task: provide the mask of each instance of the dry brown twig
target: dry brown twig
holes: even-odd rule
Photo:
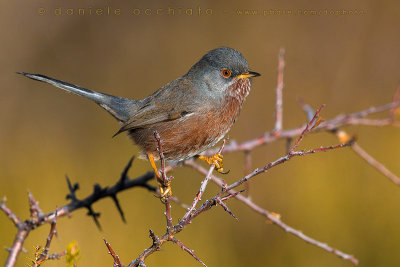
[[[23,244],[30,232],[32,230],[45,224],[51,224],[57,216],[59,218],[70,215],[74,211],[78,209],[85,208],[88,210],[88,215],[92,217],[98,227],[101,228],[98,220],[99,214],[93,210],[92,205],[101,199],[109,197],[113,200],[124,222],[125,218],[117,198],[117,194],[125,190],[136,187],[142,187],[148,189],[149,191],[156,192],[156,188],[148,183],[154,178],[154,172],[149,172],[134,179],[129,178],[128,171],[131,167],[133,159],[132,157],[123,171],[120,178],[114,186],[102,188],[100,185],[96,184],[92,194],[83,199],[77,199],[76,192],[79,188],[78,184],[72,185],[67,176],[68,187],[70,192],[66,198],[71,200],[71,202],[49,213],[45,214],[41,211],[36,200],[34,199],[32,194],[28,194],[29,198],[30,210],[31,215],[29,219],[23,221],[6,206],[6,198],[3,198],[0,204],[0,208],[10,219],[14,224],[18,230],[12,246],[9,250],[9,254],[5,264],[6,267],[10,267],[15,266],[19,254],[23,249]]]
[[[282,106],[283,74],[285,64],[284,57],[284,51],[282,48],[279,54],[278,75],[276,93],[275,127],[272,131],[268,132],[257,138],[241,143],[231,141],[228,145],[223,144],[219,151],[224,153],[241,152],[245,153],[245,176],[228,186],[219,178],[213,175],[213,164],[208,171],[192,160],[187,160],[182,164],[192,168],[204,175],[205,177],[190,207],[188,207],[184,216],[174,226],[172,217],[170,200],[184,206],[175,196],[169,197],[164,201],[167,232],[160,238],[150,229],[150,236],[153,244],[127,266],[145,266],[144,262],[147,257],[160,249],[165,242],[170,241],[176,244],[202,264],[205,265],[194,253],[174,236],[180,232],[197,217],[214,206],[219,205],[232,216],[236,218],[225,203],[229,199],[234,198],[240,201],[256,212],[266,217],[274,224],[286,231],[311,244],[321,248],[355,264],[359,261],[351,255],[344,253],[310,237],[282,222],[279,214],[267,211],[254,203],[251,199],[242,195],[240,191],[235,190],[241,185],[258,175],[295,157],[332,150],[349,146],[371,165],[377,169],[395,183],[400,186],[400,179],[372,157],[349,137],[341,128],[346,125],[393,126],[400,126],[399,122],[395,120],[395,112],[400,105],[400,85],[397,90],[392,102],[378,107],[372,107],[352,114],[340,115],[322,122],[317,120],[323,106],[314,113],[311,107],[303,103],[303,108],[309,116],[309,122],[302,126],[293,129],[283,130]],[[86,208],[98,227],[101,228],[98,219],[99,213],[93,211],[92,205],[99,200],[108,197],[112,198],[124,222],[124,215],[116,195],[122,191],[138,186],[144,187],[153,192],[157,192],[156,188],[147,183],[154,178],[154,173],[148,173],[135,179],[129,179],[127,173],[132,163],[132,159],[124,170],[119,181],[114,186],[103,188],[99,185],[95,185],[93,194],[81,200],[77,198],[75,193],[79,188],[77,184],[72,185],[67,177],[70,203],[48,214],[43,213],[30,193],[29,198],[31,216],[29,220],[23,221],[6,206],[5,198],[0,203],[0,207],[18,229],[5,266],[15,266],[17,257],[22,249],[23,243],[32,229],[47,223],[53,224],[55,217],[59,218],[69,214],[77,209]],[[288,148],[285,156],[267,164],[262,168],[251,171],[251,152],[258,147],[280,139],[287,139]],[[302,151],[296,150],[305,135],[311,132],[330,131],[337,135],[341,143],[337,145]],[[172,178],[165,175],[179,166],[177,165],[165,166],[162,150],[162,138],[156,133],[161,161],[161,168],[162,184],[167,186]],[[221,191],[212,198],[204,202],[196,209],[210,179],[220,187]],[[114,260],[114,266],[124,266],[110,244],[105,241],[107,247]],[[384,111],[390,111],[388,117],[380,119],[368,119],[368,115],[375,114]],[[214,155],[219,149],[209,149],[204,155]],[[290,147],[291,140],[297,139],[294,145]]]
[[[32,267],[38,267],[42,265],[45,261],[59,259],[68,253],[65,251],[63,251],[59,253],[55,253],[49,254],[50,246],[51,242],[53,238],[57,233],[56,230],[57,210],[56,209],[56,213],[52,222],[51,221],[50,231],[48,237],[47,237],[45,246],[42,248],[39,246],[36,247],[35,259],[33,260],[32,261]],[[36,201],[35,206],[39,209],[38,203]]]
[[[285,63],[284,58],[285,51],[282,47],[279,52],[278,70],[278,74],[276,92],[276,100],[275,121],[275,127],[273,131],[278,134],[282,129],[283,123],[282,125],[283,115],[283,90],[284,84],[283,79]]]
[[[199,191],[195,196],[192,204],[183,217],[175,226],[172,226],[172,220],[168,199],[163,203],[166,204],[167,232],[160,238],[153,233],[150,229],[150,235],[153,241],[152,245],[147,249],[134,261],[127,266],[139,266],[145,262],[146,258],[155,252],[160,250],[161,246],[167,241],[171,241],[179,245],[183,250],[187,252],[203,265],[205,265],[195,254],[174,236],[180,232],[198,216],[218,204],[235,219],[236,217],[228,207],[225,202],[231,198],[237,198],[242,200],[247,200],[248,205],[253,209],[267,216],[272,221],[288,232],[289,232],[312,244],[331,252],[344,259],[349,260],[356,264],[359,261],[353,256],[332,248],[325,244],[309,237],[281,222],[277,215],[269,212],[258,207],[247,198],[243,197],[239,198],[241,191],[233,191],[238,187],[252,178],[262,173],[266,172],[270,169],[289,160],[294,157],[299,156],[303,156],[314,153],[327,151],[340,148],[351,145],[351,142],[328,147],[320,147],[315,149],[304,151],[295,151],[306,134],[310,132],[315,124],[324,105],[317,110],[312,120],[307,125],[287,155],[273,162],[269,163],[263,168],[255,170],[241,179],[228,186],[218,178],[211,174],[215,167],[213,164],[208,171],[203,173],[205,177],[201,184]],[[212,179],[223,189],[212,198],[206,201],[197,209],[196,208],[206,188],[209,179]],[[157,132],[155,136],[157,140],[159,148],[161,163],[161,173],[165,174],[163,161],[161,140]],[[192,161],[185,161],[187,165],[199,170],[199,166]],[[225,144],[225,141],[218,152],[221,153]],[[111,249],[109,254],[114,254]]]

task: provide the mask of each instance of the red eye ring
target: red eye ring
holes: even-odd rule
[[[227,68],[223,68],[221,71],[221,73],[224,78],[228,78],[230,77],[232,73],[230,72],[232,71]]]

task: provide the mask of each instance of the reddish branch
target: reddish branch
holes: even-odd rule
[[[171,213],[171,207],[169,201],[169,195],[163,201],[166,207],[165,213],[167,224],[167,229],[165,234],[161,238],[156,235],[151,229],[150,232],[150,236],[153,241],[152,245],[147,249],[134,261],[127,266],[144,266],[144,262],[147,257],[153,253],[160,250],[161,246],[166,242],[170,241],[176,244],[180,247],[195,259],[202,264],[205,265],[194,253],[193,250],[190,249],[174,236],[178,233],[183,230],[185,226],[191,222],[191,219],[188,218],[179,220],[178,224],[174,226]],[[162,145],[162,141],[158,133],[156,131],[154,134],[158,144],[158,151],[160,155],[162,179],[162,186],[169,187],[169,182],[171,178],[167,178],[165,168],[165,159],[163,154]],[[196,216],[206,210],[206,208],[195,210],[194,209],[201,196],[202,193],[198,193],[191,207],[188,211],[187,216],[188,217],[194,213],[197,212]],[[210,168],[211,172],[215,167],[215,165]],[[204,186],[203,192],[204,191],[206,183],[207,182],[203,182]]]
[[[187,219],[192,213],[195,209],[202,196],[205,191],[207,185],[215,168],[215,164],[211,164],[211,165],[207,174],[201,184],[200,188],[193,201],[192,204],[185,214],[182,219],[183,220]],[[223,144],[221,147],[218,152],[218,154],[222,154],[225,144],[225,139],[223,140]]]
[[[241,143],[231,142],[228,146],[223,145],[224,153],[240,151],[245,152],[245,176],[228,186],[219,178],[211,174],[215,166],[211,166],[208,171],[192,160],[187,160],[183,164],[191,167],[206,176],[191,205],[183,217],[174,226],[172,218],[170,200],[180,203],[174,196],[162,198],[164,203],[167,228],[166,233],[160,238],[150,229],[152,245],[127,266],[145,266],[144,260],[154,252],[159,251],[162,245],[169,241],[176,244],[199,262],[205,265],[192,251],[174,236],[180,232],[197,217],[214,206],[219,205],[232,216],[236,218],[225,202],[232,198],[236,198],[256,212],[264,216],[276,225],[288,232],[311,244],[321,248],[355,264],[359,261],[351,255],[344,253],[310,237],[282,222],[279,215],[268,211],[260,207],[236,190],[239,186],[256,176],[297,156],[303,156],[319,152],[324,152],[344,147],[349,146],[365,160],[398,185],[400,185],[400,179],[365,151],[346,134],[341,136],[345,132],[337,130],[341,127],[348,125],[386,126],[387,125],[400,126],[400,122],[395,120],[395,113],[400,104],[400,86],[397,90],[392,102],[382,106],[369,108],[360,112],[344,115],[339,115],[331,119],[321,122],[318,117],[323,105],[314,113],[311,107],[303,103],[303,108],[308,115],[309,122],[297,128],[286,130],[282,130],[282,108],[283,76],[285,63],[284,58],[284,50],[281,50],[279,55],[278,74],[276,91],[275,126],[273,130],[265,133],[260,137]],[[5,266],[14,266],[18,255],[22,249],[23,244],[30,231],[46,223],[52,223],[50,232],[42,258],[51,257],[48,253],[52,237],[55,232],[55,219],[69,214],[77,209],[86,208],[98,227],[101,228],[98,220],[99,214],[93,210],[92,205],[99,200],[108,197],[112,198],[123,220],[125,221],[124,214],[117,198],[117,194],[127,189],[138,186],[144,187],[153,192],[157,192],[156,188],[147,183],[154,178],[154,173],[150,172],[135,179],[131,179],[126,175],[132,163],[132,159],[124,170],[119,181],[114,186],[102,188],[99,184],[94,186],[94,193],[83,199],[77,199],[76,192],[79,188],[78,184],[72,185],[67,177],[68,187],[70,192],[67,197],[72,202],[46,215],[42,212],[31,194],[29,194],[30,211],[30,219],[23,221],[6,206],[4,198],[0,203],[0,208],[10,219],[18,229],[16,236]],[[286,139],[288,146],[286,155],[251,172],[251,151],[257,147],[280,139]],[[329,131],[338,135],[341,144],[302,151],[296,151],[305,135],[311,132]],[[162,150],[162,140],[156,132],[155,134],[158,144],[161,162],[161,178],[160,182],[164,189],[168,187],[172,177],[167,177],[166,173],[178,167],[178,165],[165,166],[165,162]],[[215,182],[222,190],[214,196],[204,202],[198,207],[209,180]],[[114,260],[114,266],[124,266],[109,243],[105,241],[107,247]],[[389,111],[389,116],[381,119],[371,119],[366,116],[384,111]],[[218,152],[218,149],[207,150],[206,155],[212,155]],[[291,139],[298,138],[294,145],[290,147]]]
[[[31,215],[29,219],[23,221],[6,206],[4,198],[0,204],[0,208],[14,223],[18,230],[16,235],[5,265],[7,267],[15,266],[17,258],[23,247],[23,243],[29,235],[30,231],[44,224],[51,223],[56,219],[70,214],[77,209],[86,208],[88,211],[88,215],[93,218],[97,226],[101,227],[97,218],[101,215],[94,211],[92,207],[93,204],[101,199],[108,197],[112,198],[116,206],[120,213],[122,219],[124,220],[124,214],[118,201],[117,194],[125,190],[135,187],[143,187],[151,191],[155,192],[156,188],[147,183],[154,178],[154,172],[149,172],[134,179],[130,179],[127,173],[132,164],[133,158],[128,162],[118,182],[114,186],[104,188],[97,184],[94,187],[93,193],[84,199],[77,199],[76,192],[79,188],[78,184],[72,185],[67,177],[67,180],[70,193],[66,197],[72,201],[68,204],[63,206],[52,212],[45,214],[39,208],[38,203],[29,192],[30,215]]]
[[[362,111],[343,115],[338,115],[332,119],[321,122],[312,132],[328,131],[350,125],[363,125],[384,126],[392,125],[395,126],[400,126],[400,123],[395,121],[390,121],[386,118],[378,120],[364,119],[363,118],[369,115],[390,110],[394,107],[396,108],[400,106],[400,100],[377,107],[371,107]],[[295,128],[287,130],[283,130],[279,133],[272,131],[264,133],[263,136],[240,143],[232,141],[224,147],[224,154],[241,151],[249,151],[253,150],[257,147],[271,143],[281,139],[295,138],[301,134],[305,126],[305,125]],[[204,154],[208,156],[216,153],[218,149],[210,149]]]
[[[168,177],[166,176],[165,163],[165,159],[162,148],[162,141],[157,131],[155,131],[154,134],[158,144],[158,146],[157,150],[158,150],[161,163],[161,181],[158,182],[163,186],[163,192],[167,192],[170,188],[170,181],[174,178],[172,177]],[[173,225],[171,211],[171,207],[169,199],[170,197],[169,195],[165,197],[161,195],[162,202],[164,202],[166,210],[165,213],[167,224],[167,233],[171,234],[172,236],[172,229]]]
[[[123,265],[120,260],[119,257],[114,251],[109,243],[104,239],[105,244],[108,249],[110,255],[113,257],[114,261],[114,267],[120,266],[119,267],[123,266]]]
[[[145,259],[155,252],[160,250],[162,245],[167,242],[173,242],[199,262],[205,266],[205,265],[194,253],[194,251],[189,248],[181,241],[176,238],[175,235],[182,231],[186,226],[192,222],[192,220],[204,212],[212,208],[213,206],[218,205],[222,206],[230,215],[234,216],[224,202],[240,193],[239,192],[222,196],[222,194],[226,192],[226,187],[218,194],[211,199],[204,202],[200,207],[196,209],[197,204],[200,200],[203,193],[206,187],[206,185],[212,174],[211,173],[215,166],[216,165],[212,165],[209,172],[202,184],[199,191],[196,195],[192,204],[183,218],[179,220],[177,224],[173,225],[171,213],[171,209],[168,195],[163,202],[166,207],[165,215],[167,219],[167,228],[166,233],[161,237],[159,237],[150,229],[150,236],[153,241],[151,246],[147,249],[135,260],[127,266],[144,266]],[[156,131],[155,133],[155,137],[158,143],[158,150],[160,154],[162,179],[171,179],[166,177],[164,158],[162,148],[162,141]],[[119,260],[109,244],[106,243],[109,253],[114,257],[114,266],[117,262],[118,266],[124,266]],[[219,152],[222,152],[223,147],[221,147]]]
[[[272,168],[287,161],[296,156],[303,156],[319,152],[325,152],[331,150],[340,148],[351,145],[351,140],[347,143],[328,147],[321,147],[305,151],[295,151],[306,134],[312,130],[318,119],[320,112],[324,106],[321,106],[317,111],[311,120],[306,126],[293,146],[287,155],[273,162],[269,163],[263,168],[255,170],[241,179],[229,186],[224,183],[218,178],[211,174],[215,166],[211,166],[209,170],[203,172],[205,178],[202,183],[198,192],[195,197],[191,206],[183,217],[175,226],[171,227],[169,223],[173,220],[167,215],[167,233],[160,238],[150,231],[150,235],[153,241],[152,245],[147,249],[135,260],[128,266],[138,266],[144,263],[147,257],[155,252],[160,250],[161,246],[167,241],[171,241],[179,245],[183,250],[187,252],[200,262],[204,264],[193,252],[194,251],[184,246],[182,242],[176,239],[175,235],[181,231],[199,215],[217,205],[219,205],[234,218],[237,218],[228,207],[225,202],[229,199],[234,197],[244,202],[254,210],[262,214],[286,231],[295,235],[307,242],[315,245],[335,254],[344,259],[349,260],[356,264],[359,262],[352,256],[338,250],[334,249],[323,243],[315,240],[303,234],[299,231],[292,228],[280,221],[279,217],[257,206],[247,198],[240,195],[241,191],[233,190],[254,176],[267,171]],[[212,198],[204,202],[200,207],[196,209],[197,204],[201,199],[207,184],[211,178],[215,182],[223,189]],[[159,136],[155,134],[158,143],[161,161],[165,160],[162,155],[162,143]],[[189,159],[185,164],[194,167],[198,170],[204,170]],[[218,153],[222,152],[223,147],[221,147]],[[162,162],[160,166],[164,166]]]
[[[36,266],[35,267],[39,266],[43,263],[48,260],[60,259],[63,256],[68,252],[64,251],[59,253],[55,253],[49,254],[50,247],[52,239],[53,239],[54,235],[56,235],[56,224],[57,214],[56,214],[54,219],[51,223],[50,231],[48,237],[47,237],[45,246],[42,250],[41,247],[37,247],[37,253],[35,261],[32,262],[32,266]],[[37,208],[39,208],[38,205]]]
[[[266,210],[256,204],[248,197],[243,196],[242,194],[237,194],[239,195],[235,195],[235,198],[243,203],[256,212],[267,218],[276,225],[281,228],[285,231],[296,236],[304,241],[321,248],[338,256],[344,259],[349,260],[355,264],[358,264],[358,260],[351,255],[345,253],[339,250],[333,248],[329,246],[325,243],[318,241],[306,235],[300,231],[293,228],[281,221],[280,217],[275,213]],[[207,170],[198,164],[193,161],[186,161],[185,165],[189,166],[203,175],[207,175]],[[224,181],[216,176],[212,174],[211,178],[214,183],[221,187],[225,186],[224,185]],[[228,192],[233,195],[238,192],[234,190],[229,190]]]

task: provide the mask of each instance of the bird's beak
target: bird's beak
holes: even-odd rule
[[[234,78],[238,79],[242,79],[256,77],[260,76],[260,74],[256,72],[251,71],[247,71],[247,72],[241,74],[234,77]]]

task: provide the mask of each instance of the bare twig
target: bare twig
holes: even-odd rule
[[[112,266],[117,267],[124,267],[124,266],[121,262],[118,255],[116,254],[109,243],[104,239],[104,241],[110,255],[112,256],[114,260],[114,265]]]
[[[151,191],[155,192],[156,188],[147,183],[154,178],[154,173],[150,172],[131,180],[127,175],[127,171],[130,167],[132,162],[131,158],[120,179],[114,186],[102,188],[98,185],[94,185],[94,192],[87,197],[81,200],[77,198],[75,193],[79,188],[78,184],[72,185],[67,179],[70,192],[67,197],[72,200],[70,203],[63,206],[52,212],[46,214],[42,213],[33,197],[29,197],[32,217],[28,220],[22,222],[5,204],[5,197],[0,204],[0,208],[14,223],[17,227],[18,231],[16,235],[5,265],[7,267],[15,266],[16,261],[24,242],[28,236],[31,230],[48,223],[52,223],[56,216],[58,218],[65,216],[78,209],[82,208],[86,208],[89,210],[88,215],[93,216],[97,218],[99,213],[95,213],[91,207],[93,204],[101,199],[108,197],[112,197],[121,192],[130,188],[137,187],[143,187]]]
[[[165,199],[164,203],[166,206],[166,210],[165,214],[167,219],[167,231],[162,237],[158,237],[154,232],[150,230],[150,237],[152,238],[153,242],[149,248],[145,249],[143,253],[133,261],[131,263],[129,266],[139,266],[143,265],[146,258],[155,252],[159,250],[164,243],[170,241],[179,245],[184,251],[188,252],[191,256],[204,265],[206,265],[192,252],[194,251],[190,249],[177,239],[176,239],[175,235],[183,230],[185,226],[191,223],[192,219],[196,217],[203,212],[209,209],[214,205],[219,204],[225,208],[228,208],[221,203],[230,198],[221,199],[217,200],[219,194],[210,200],[206,201],[201,207],[195,210],[195,208],[201,197],[204,192],[207,183],[211,174],[210,175],[206,175],[206,177],[202,184],[198,193],[197,193],[191,206],[188,210],[185,215],[176,225],[172,226],[172,220],[170,212],[169,200],[169,196]],[[164,158],[162,154],[162,141],[159,135],[155,132],[154,134],[158,144],[158,150],[160,154],[160,159],[163,160]],[[211,166],[209,172],[213,172],[212,171],[216,166]],[[225,141],[219,151],[221,153],[223,149]],[[161,161],[161,167],[163,164]],[[220,201],[220,203],[216,202]]]
[[[28,194],[30,210],[30,215],[33,221],[34,220],[39,220],[37,219],[41,216],[43,216],[43,213],[40,208],[38,204],[39,204],[39,202],[35,200],[35,199],[31,193],[29,191]]]
[[[395,119],[396,106],[395,103],[399,102],[400,98],[400,84],[397,88],[393,98],[393,102],[391,103],[393,103],[391,108],[389,116],[389,121],[390,119],[393,123]]]
[[[43,263],[48,260],[52,260],[59,259],[66,254],[66,251],[61,252],[59,253],[55,253],[49,254],[50,247],[52,239],[53,239],[54,235],[56,235],[56,230],[57,210],[53,221],[51,223],[50,231],[48,237],[47,237],[45,246],[39,254],[38,257],[34,263],[33,261],[33,266],[39,266]],[[40,247],[38,247],[38,250],[40,250]],[[33,200],[33,197],[29,197],[32,198]],[[37,208],[39,208],[38,205]],[[37,201],[36,204],[37,206]]]
[[[344,253],[310,237],[280,221],[280,215],[266,210],[258,206],[235,189],[252,178],[264,172],[297,156],[302,156],[350,146],[365,160],[398,185],[400,185],[400,179],[366,152],[338,127],[349,125],[385,126],[387,125],[400,126],[400,122],[395,121],[395,112],[400,105],[400,85],[397,90],[392,102],[379,107],[373,107],[347,115],[339,115],[329,120],[322,122],[318,119],[322,106],[314,113],[311,107],[301,102],[302,106],[308,115],[308,123],[297,128],[286,130],[282,129],[283,84],[283,79],[285,63],[284,58],[284,50],[281,48],[279,55],[278,74],[276,91],[275,124],[274,129],[259,137],[239,144],[233,141],[225,147],[225,141],[219,151],[226,153],[241,151],[245,152],[245,176],[228,186],[219,178],[213,175],[214,164],[208,171],[190,159],[183,163],[197,170],[205,176],[199,190],[190,206],[183,217],[175,226],[172,219],[170,200],[181,203],[175,196],[160,194],[165,207],[167,230],[163,236],[159,237],[150,229],[150,235],[153,244],[147,249],[135,260],[128,266],[145,266],[144,262],[147,257],[160,249],[164,243],[170,241],[177,244],[199,262],[205,265],[192,251],[174,236],[180,232],[198,216],[214,206],[219,205],[232,216],[236,218],[225,202],[232,198],[236,198],[258,213],[262,215],[285,231],[311,244],[357,264],[358,260],[351,255]],[[93,193],[84,199],[78,199],[76,192],[79,188],[78,184],[72,184],[67,177],[68,188],[70,192],[67,197],[71,202],[53,212],[45,214],[41,211],[36,200],[29,193],[29,199],[31,215],[29,220],[21,221],[5,204],[5,197],[0,204],[0,208],[14,223],[18,230],[6,264],[7,267],[14,266],[18,255],[24,242],[31,230],[46,223],[51,223],[51,230],[44,249],[39,259],[57,258],[60,254],[48,254],[50,243],[55,232],[55,218],[67,215],[80,208],[86,208],[98,227],[101,228],[98,218],[101,214],[94,211],[92,204],[103,198],[109,197],[113,200],[124,223],[126,218],[116,195],[126,189],[138,186],[144,187],[153,192],[157,192],[156,188],[148,184],[148,181],[154,178],[154,173],[150,172],[135,179],[129,179],[127,173],[132,164],[133,157],[124,170],[119,181],[112,187],[102,187],[96,184]],[[287,139],[287,155],[251,172],[251,151],[256,147],[273,142],[280,139]],[[296,151],[303,138],[311,131],[329,131],[337,134],[341,144],[302,151]],[[165,193],[170,187],[171,177],[167,177],[166,173],[182,165],[175,165],[165,166],[165,161],[162,149],[162,141],[159,135],[155,132],[161,163],[161,176],[160,183]],[[221,187],[221,191],[212,198],[203,202],[201,206],[196,208],[204,193],[210,179]],[[104,240],[107,247],[114,260],[114,266],[124,266],[109,244]],[[390,110],[388,117],[380,119],[371,119],[366,117],[369,115]],[[206,151],[204,155],[212,155],[218,152],[217,148]],[[291,140],[297,137],[297,140],[290,149]]]
[[[250,173],[251,172],[252,160],[252,155],[251,151],[245,151],[244,154],[245,159],[244,166],[244,175],[246,175]],[[248,196],[250,195],[250,183],[249,181],[244,184],[245,188],[245,195]]]
[[[266,217],[276,225],[284,230],[289,233],[311,244],[321,248],[338,256],[344,259],[349,260],[355,264],[358,264],[358,260],[353,256],[331,247],[326,244],[316,240],[306,235],[300,231],[293,228],[281,221],[279,216],[272,212],[267,211],[256,204],[250,199],[240,194],[233,196],[256,212]],[[185,164],[191,167],[197,171],[204,175],[207,173],[207,170],[193,161],[186,161]],[[222,179],[219,178],[214,175],[211,176],[212,181],[216,183],[219,187],[224,187],[224,183]],[[227,192],[233,195],[238,192],[232,189]]]
[[[292,154],[297,148],[300,143],[303,139],[306,134],[310,131],[315,124],[318,118],[321,111],[325,106],[326,105],[321,105],[319,109],[318,109],[313,117],[307,124],[305,128],[300,135],[296,142],[293,146],[289,151],[289,154]]]
[[[323,106],[321,106],[317,111],[314,116],[312,120],[308,123],[300,136],[288,154],[274,161],[269,163],[262,168],[253,170],[254,171],[227,187],[227,190],[233,189],[239,186],[245,182],[258,175],[261,173],[267,172],[268,170],[289,160],[293,157],[297,156],[301,156],[318,152],[321,152],[330,150],[344,147],[349,145],[352,143],[341,144],[333,146],[316,148],[308,151],[300,151],[296,152],[295,150],[298,146],[306,134],[310,131],[311,125],[313,125],[317,118]]]
[[[378,107],[371,107],[362,111],[344,115],[339,115],[330,120],[326,120],[322,122],[317,126],[313,130],[313,132],[328,131],[341,127],[355,124],[363,125],[363,121],[358,120],[359,118],[363,118],[369,115],[374,114],[392,109],[394,107],[396,108],[400,106],[400,101],[396,102],[392,102]],[[246,141],[242,143],[238,143],[233,140],[225,146],[224,150],[224,154],[241,151],[250,151],[260,146],[274,142],[280,139],[294,138],[300,135],[304,129],[305,125],[295,128],[281,131],[280,134],[277,134],[273,131],[267,132],[261,136],[257,138]],[[386,122],[379,124],[375,122],[373,126],[381,126],[392,125],[399,126],[399,123],[390,123]],[[216,153],[218,149],[210,149],[203,154],[209,156]],[[367,121],[367,125],[369,125],[371,121]],[[386,118],[382,120],[386,121]]]
[[[206,266],[206,264],[199,259],[194,253],[195,252],[186,246],[179,240],[174,237],[172,240],[172,242],[176,243],[178,246],[182,248],[182,250],[183,250],[188,253],[199,262],[204,266]]]
[[[29,228],[19,228],[19,229],[15,237],[7,259],[5,265],[5,267],[11,267],[15,266],[17,259],[17,258],[19,254],[23,248],[23,244],[25,240],[29,234],[31,229]],[[20,225],[23,226],[23,225],[24,224]]]
[[[19,226],[21,223],[21,219],[10,209],[6,206],[6,201],[7,201],[6,197],[3,197],[2,201],[0,203],[0,208],[6,215],[14,224],[18,229],[19,227]]]
[[[161,163],[161,176],[162,180],[161,184],[164,190],[163,191],[166,196],[161,196],[161,198],[165,205],[166,210],[165,213],[166,218],[167,222],[167,232],[172,235],[172,230],[173,224],[171,212],[171,206],[169,200],[170,194],[166,194],[171,190],[170,187],[170,181],[171,179],[166,176],[165,165],[165,159],[162,148],[162,141],[157,131],[154,131],[154,135],[158,144],[158,146],[157,150],[158,150]]]
[[[399,186],[400,186],[400,178],[393,173],[388,169],[385,166],[370,155],[361,147],[356,143],[354,143],[351,147],[360,157],[364,159],[367,163],[375,168],[394,183]]]
[[[201,184],[200,188],[193,201],[192,204],[183,217],[182,220],[186,220],[189,217],[196,207],[202,196],[210,179],[212,173],[215,167],[215,164],[211,164],[211,165],[207,174]],[[221,154],[224,148],[225,144],[225,138],[221,147],[218,152],[220,154]]]
[[[370,165],[375,168],[394,183],[400,187],[400,178],[393,173],[382,164],[370,155],[353,140],[346,132],[337,128],[334,128],[330,131],[335,134],[341,142],[345,142],[351,144],[351,148],[362,158]],[[351,118],[352,123],[356,125],[362,121],[364,125],[382,126],[387,125],[393,125],[397,126],[394,120],[394,115],[395,107],[390,110],[389,118],[385,119],[381,119],[375,120],[360,118]],[[396,91],[393,101],[393,103],[397,103],[400,97],[400,85]],[[306,112],[308,114],[311,109],[308,105],[302,103],[303,108]]]
[[[284,58],[285,51],[282,47],[279,52],[278,74],[276,92],[276,100],[275,121],[275,127],[273,131],[273,132],[278,133],[282,130],[282,126],[283,114],[282,110],[283,98],[283,90],[284,84],[283,79],[285,63]]]

